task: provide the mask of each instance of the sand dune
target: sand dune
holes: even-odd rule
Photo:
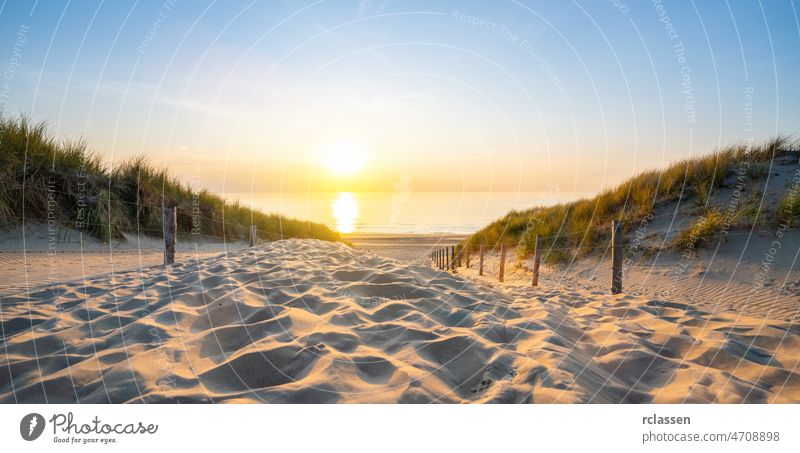
[[[750,317],[795,322],[800,321],[800,282],[797,271],[797,262],[800,250],[791,244],[800,244],[800,234],[791,231],[784,236],[787,246],[777,254],[769,256],[770,261],[765,265],[764,252],[770,250],[772,239],[760,236],[744,237],[728,241],[714,249],[700,250],[696,257],[686,258],[673,251],[664,251],[656,257],[635,259],[625,262],[623,287],[626,294],[676,302],[689,305],[708,313],[732,313]],[[543,267],[541,272],[542,286],[550,288],[583,288],[602,292],[608,291],[611,280],[611,257],[607,254],[580,259],[565,265]],[[508,255],[504,288],[509,289],[530,286],[532,262],[531,256],[519,263],[511,250]],[[493,284],[497,283],[499,252],[487,251],[484,262],[484,276],[479,278],[477,258],[473,258],[470,269],[458,268],[458,274]]]
[[[2,354],[0,358],[0,402],[52,403],[155,402],[506,402],[510,403],[591,402],[800,402],[800,328],[790,322],[730,313],[712,313],[691,305],[639,295],[609,295],[600,290],[545,287],[501,286],[432,269],[426,265],[403,263],[331,243],[309,240],[287,240],[212,258],[182,262],[170,268],[157,267],[50,286],[2,298]]]

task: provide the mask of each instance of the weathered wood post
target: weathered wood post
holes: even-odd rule
[[[458,245],[457,248],[457,267],[462,267],[462,263],[463,247],[460,245]]]
[[[253,224],[250,225],[249,236],[249,246],[252,247],[255,245],[256,241],[256,226]]]
[[[485,245],[479,245],[479,275],[481,276],[483,275],[484,267],[484,263]]]
[[[465,247],[465,267],[468,268],[470,267],[470,244],[468,241]]]
[[[443,253],[442,249],[439,249],[437,253],[438,253],[438,267],[440,270],[443,269]]]
[[[536,234],[534,244],[535,248],[534,253],[533,269],[532,282],[532,286],[538,286],[539,277],[540,259],[541,252],[540,247],[540,236]]]
[[[502,245],[501,246],[500,254],[499,273],[499,282],[503,282],[504,280],[505,265],[506,249],[506,245],[504,244]]]
[[[163,206],[163,232],[165,244],[164,259],[164,264],[169,265],[174,263],[177,237],[177,225],[176,206]]]
[[[455,245],[452,245],[450,249],[451,251],[450,271],[455,271],[456,267],[456,259],[455,255],[456,253],[456,249]]]
[[[448,247],[445,247],[445,253],[444,270],[449,270],[450,262],[450,251]]]
[[[623,231],[622,222],[615,220],[612,223],[612,277],[611,294],[618,294],[622,292],[622,277],[623,255],[624,251],[623,246]]]

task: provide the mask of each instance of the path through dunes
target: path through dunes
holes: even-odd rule
[[[240,252],[176,264],[167,271],[157,267],[40,288],[0,299],[3,335],[0,359],[0,402],[52,403],[155,402],[694,402],[800,402],[799,354],[800,328],[788,322],[706,312],[682,304],[630,295],[612,296],[589,290],[502,288],[419,265],[397,262],[338,244],[312,240],[286,240]]]

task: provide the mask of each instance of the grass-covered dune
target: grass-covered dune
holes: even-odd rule
[[[197,191],[170,174],[167,169],[154,167],[143,157],[133,158],[112,167],[105,164],[99,156],[89,151],[84,141],[62,142],[55,140],[44,123],[32,124],[26,117],[16,118],[0,117],[0,221],[7,226],[24,222],[48,222],[80,230],[102,241],[121,238],[125,232],[137,235],[162,236],[163,205],[177,206],[179,234],[229,241],[246,239],[250,224],[256,224],[259,239],[272,240],[284,238],[314,238],[331,241],[341,241],[340,235],[324,225],[262,212],[243,206],[237,201],[231,202],[205,190]]]
[[[593,198],[551,206],[511,212],[478,231],[461,244],[475,247],[480,244],[495,247],[499,244],[514,245],[518,255],[524,256],[533,252],[535,236],[539,234],[546,262],[563,263],[605,249],[609,242],[612,219],[624,222],[624,232],[630,233],[642,224],[655,222],[654,217],[667,217],[665,246],[673,249],[700,248],[724,232],[782,225],[788,228],[795,227],[800,213],[800,196],[795,183],[800,174],[797,158],[800,147],[799,141],[779,136],[756,146],[732,145],[703,156],[678,161],[663,170],[647,170],[612,188],[601,192]],[[782,173],[774,173],[779,167]]]

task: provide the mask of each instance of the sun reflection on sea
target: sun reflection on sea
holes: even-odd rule
[[[358,204],[352,193],[348,192],[341,192],[334,202],[332,207],[333,211],[333,216],[336,222],[338,231],[346,234],[351,233],[355,230],[356,222],[359,216],[359,211]]]

